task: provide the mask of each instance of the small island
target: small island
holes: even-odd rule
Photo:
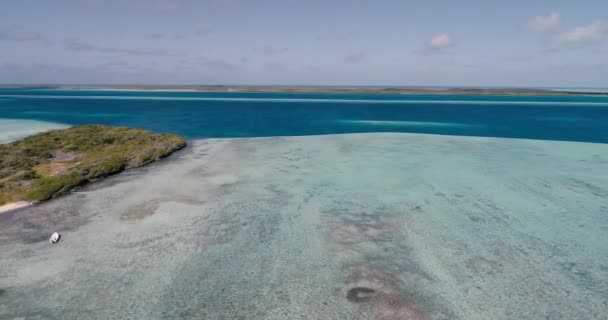
[[[94,125],[82,125],[38,134],[7,144],[0,144],[0,207],[6,210],[35,202],[47,200],[66,193],[78,186],[82,186],[92,181],[122,172],[126,169],[140,167],[168,156],[186,146],[186,141],[177,135],[167,134],[158,134],[140,129]]]

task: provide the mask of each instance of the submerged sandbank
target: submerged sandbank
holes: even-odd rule
[[[14,119],[0,119],[0,143],[7,143],[38,133],[55,129],[61,129],[69,127],[69,125],[58,123],[34,120]]]
[[[148,319],[176,318],[193,319],[524,319],[600,319],[608,312],[604,293],[608,292],[608,248],[605,237],[608,226],[608,145],[602,144],[404,134],[357,134],[349,135],[239,139],[216,139],[193,141],[191,150],[163,163],[105,180],[72,195],[20,211],[18,215],[0,215],[0,318],[61,318]],[[59,230],[64,237],[61,243],[49,248],[48,234]]]

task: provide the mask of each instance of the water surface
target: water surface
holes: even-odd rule
[[[121,175],[49,203],[0,217],[0,319],[234,319],[473,320],[604,319],[608,311],[608,220],[608,144],[382,133],[346,135],[193,140],[190,149],[165,162]],[[48,233],[59,230],[64,237],[55,247],[47,242]]]
[[[42,90],[0,90],[0,139],[73,124],[96,123],[141,127],[160,132],[175,132],[191,139],[189,148],[149,167],[129,171],[50,202],[0,216],[0,319],[343,319],[368,320],[605,319],[608,312],[608,125],[608,99],[599,97],[519,97],[153,92]],[[52,247],[46,239],[54,231],[62,232],[62,242]]]
[[[289,136],[347,133],[390,132],[430,133],[448,135],[522,138],[565,141],[608,142],[608,97],[532,96],[463,96],[441,95],[348,94],[241,93],[159,92],[124,91],[44,90],[5,90],[0,90],[0,118],[27,119],[69,124],[96,123],[139,127],[159,132],[171,132],[190,138]]]

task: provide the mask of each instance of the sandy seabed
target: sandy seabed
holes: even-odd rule
[[[405,134],[356,134],[323,136],[196,140],[190,148],[165,161],[114,177],[48,203],[0,215],[0,319],[485,319],[607,319],[608,301],[608,145],[600,144]],[[50,245],[47,239],[54,230],[63,234],[60,244]]]

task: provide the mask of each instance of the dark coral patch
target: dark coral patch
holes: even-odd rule
[[[368,302],[370,300],[376,295],[376,291],[370,288],[364,287],[356,287],[352,288],[348,291],[346,296],[349,301],[356,303]]]

